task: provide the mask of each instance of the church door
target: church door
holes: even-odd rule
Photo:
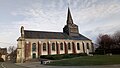
[[[33,59],[36,58],[36,53],[33,53]]]

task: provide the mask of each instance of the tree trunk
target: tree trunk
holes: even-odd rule
[[[104,48],[104,50],[104,56],[106,53]]]

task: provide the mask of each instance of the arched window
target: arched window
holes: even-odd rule
[[[52,43],[52,50],[55,51],[55,43]]]
[[[68,45],[68,50],[71,50],[71,46],[69,42]]]
[[[77,50],[80,50],[80,46],[78,42],[77,45]]]
[[[82,42],[83,50],[84,54],[85,52],[85,47],[84,42]]]
[[[43,51],[46,51],[46,43],[43,43]]]
[[[63,43],[60,43],[60,50],[63,50]]]
[[[32,46],[32,51],[36,51],[36,43],[33,43]]]
[[[89,48],[89,43],[86,43],[87,47],[88,50]]]

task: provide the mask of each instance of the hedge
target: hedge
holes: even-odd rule
[[[39,57],[43,59],[44,59],[57,60],[70,58],[78,57],[83,56],[87,56],[86,52],[85,54],[83,53],[79,53],[81,54],[65,54],[53,55],[43,55]]]

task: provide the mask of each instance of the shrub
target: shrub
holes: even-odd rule
[[[53,55],[44,55],[40,56],[40,58],[45,59],[56,60],[65,59],[77,57],[82,56],[87,56],[87,54],[85,53],[82,53],[78,54],[65,54]]]
[[[2,58],[0,58],[0,62],[4,62],[4,59]]]

